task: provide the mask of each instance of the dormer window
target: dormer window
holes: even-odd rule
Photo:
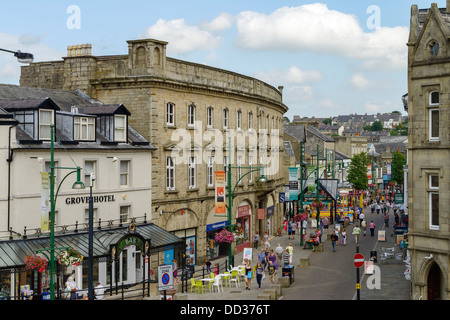
[[[51,131],[50,127],[53,123],[54,115],[52,110],[39,109],[39,140],[50,140],[51,138]]]
[[[114,141],[117,142],[124,142],[126,141],[126,137],[127,119],[126,115],[115,115],[114,118]]]
[[[73,140],[76,140],[91,141],[95,140],[95,118],[91,117],[85,117],[78,116],[74,117],[74,135]]]

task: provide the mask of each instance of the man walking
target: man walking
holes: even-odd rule
[[[338,236],[333,232],[330,237],[331,239],[333,251],[334,253],[336,249],[336,243],[338,240]]]
[[[353,229],[353,234],[355,237],[355,243],[359,243],[358,242],[360,231],[359,225],[356,225]]]

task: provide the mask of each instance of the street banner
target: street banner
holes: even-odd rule
[[[389,161],[387,164],[387,176],[389,181],[391,178],[391,172],[392,174],[391,170],[392,172],[391,164]]]
[[[289,167],[289,199],[292,200],[298,200],[298,168],[294,167]]]
[[[225,215],[226,213],[225,197],[226,183],[226,175],[225,171],[215,171],[215,213],[217,214],[221,214]]]
[[[372,164],[370,164],[372,163],[368,164],[367,169],[367,177],[370,181],[372,178]]]
[[[265,209],[263,208],[258,208],[257,211],[257,219],[260,220],[264,220],[265,218]]]
[[[44,232],[48,232],[49,230],[49,214],[50,208],[49,210],[50,201],[49,196],[50,198],[50,186],[49,173],[47,172],[41,172],[41,231]]]

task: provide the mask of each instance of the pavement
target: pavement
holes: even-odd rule
[[[355,243],[351,232],[356,223],[350,224],[346,227],[349,238],[347,245],[338,244],[335,252],[332,251],[331,241],[327,235],[334,229],[334,225],[330,225],[328,232],[324,231],[322,238],[324,252],[313,252],[300,246],[300,238],[297,232],[294,238],[290,238],[286,235],[272,237],[269,242],[273,250],[279,243],[284,249],[290,242],[294,248],[293,258],[294,272],[294,281],[287,287],[281,288],[281,295],[276,298],[280,300],[410,300],[411,281],[406,279],[405,274],[406,266],[403,260],[405,252],[396,243],[396,238],[393,234],[393,211],[389,211],[391,218],[389,227],[385,227],[383,217],[366,209],[365,213],[367,222],[374,220],[376,227],[375,236],[371,238],[369,228],[365,237],[362,232],[359,242]],[[240,287],[229,287],[223,286],[223,292],[211,292],[207,288],[204,294],[187,292],[183,293],[179,292],[174,296],[174,300],[263,300],[264,289],[269,289],[271,284],[267,276],[262,282],[261,289],[258,289],[256,279],[252,278],[250,291],[245,289],[245,283],[241,283]],[[364,260],[368,261],[372,252],[377,252],[377,260],[374,264],[375,274],[364,274],[365,267],[355,268],[353,260],[357,247],[359,252],[364,255]],[[382,248],[394,248],[397,257],[381,261]],[[385,230],[386,236],[385,241],[379,241],[377,235],[379,230]],[[243,251],[236,254],[234,258],[237,266],[243,259]],[[300,258],[309,260],[309,267],[300,267]],[[283,276],[280,265],[274,283],[279,284],[278,279]],[[360,275],[360,289],[358,294],[356,279],[358,271]],[[253,257],[256,258],[262,247],[253,250]],[[307,238],[313,230],[308,222],[308,227],[306,232]],[[224,258],[213,261],[213,265],[217,262],[223,263]]]

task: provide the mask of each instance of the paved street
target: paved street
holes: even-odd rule
[[[300,239],[297,234],[293,240],[286,235],[270,239],[271,248],[275,248],[280,243],[284,248],[291,242],[294,248],[294,254],[295,281],[287,288],[283,288],[280,300],[356,300],[356,269],[353,263],[353,257],[356,252],[356,245],[352,234],[353,223],[346,228],[349,235],[349,240],[346,246],[338,245],[335,253],[332,249],[331,241],[327,239],[326,233],[323,236],[324,252],[311,252],[300,247]],[[380,267],[381,279],[381,289],[368,289],[367,284],[370,275],[363,275],[364,267],[360,268],[360,281],[361,285],[360,300],[410,300],[410,281],[405,279],[404,272],[406,268],[403,262],[395,259],[382,263],[380,259],[381,247],[390,248],[395,246],[396,252],[400,252],[392,236],[393,214],[391,209],[389,229],[384,227],[384,220],[382,215],[372,214],[369,210],[365,210],[366,218],[369,223],[372,219],[377,226],[374,237],[370,237],[369,229],[366,236],[361,235],[359,243],[359,252],[364,255],[366,262],[370,257],[370,251],[377,251],[378,261],[375,266]],[[203,294],[187,293],[187,300],[257,300],[259,294],[270,287],[270,283],[267,277],[263,282],[261,290],[258,290],[256,280],[252,280],[251,290],[245,290],[242,284],[240,288],[224,288],[224,293],[208,293]],[[300,268],[299,263],[300,257],[309,257],[311,265],[307,268]],[[377,241],[377,232],[380,228],[386,230],[386,242]],[[235,262],[242,260],[242,252],[235,256]],[[308,227],[307,236],[311,233],[312,229]],[[278,272],[277,277],[281,277],[281,268]],[[258,253],[254,249],[253,254]]]

